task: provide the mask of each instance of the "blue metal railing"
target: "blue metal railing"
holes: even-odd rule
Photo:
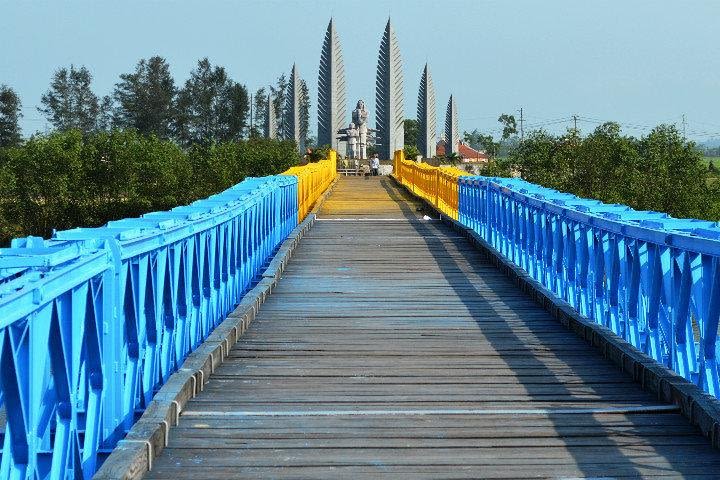
[[[32,237],[13,240],[11,248],[0,249],[0,401],[6,412],[0,478],[89,478],[97,468],[98,454],[109,451],[121,439],[153,397],[154,393],[237,304],[274,251],[298,223],[297,178],[291,175],[248,179],[217,195],[165,212],[152,212],[141,217],[111,222],[101,228],[81,228],[56,233],[50,241]]]
[[[521,268],[584,316],[607,327],[640,350],[717,397],[720,391],[718,375],[718,320],[720,315],[720,229],[717,223],[690,219],[677,219],[663,213],[634,210],[624,205],[610,205],[545,188],[517,179],[477,177],[461,177],[459,181],[459,221],[475,231],[505,258]]]

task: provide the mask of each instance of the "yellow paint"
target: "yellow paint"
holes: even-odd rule
[[[394,155],[394,168],[395,176],[415,194],[427,200],[437,207],[440,211],[453,218],[458,219],[458,177],[469,175],[465,171],[455,167],[433,167],[426,164],[405,160],[403,150],[397,150]]]
[[[336,177],[337,173],[337,154],[335,150],[330,150],[326,159],[315,163],[306,164],[308,165],[292,167],[284,172],[283,175],[295,175],[298,179],[298,222],[302,221],[318,199],[330,185]]]

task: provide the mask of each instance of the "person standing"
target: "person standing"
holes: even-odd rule
[[[372,159],[371,165],[372,169],[372,175],[374,176],[378,176],[379,169],[380,163],[378,154],[375,154]]]

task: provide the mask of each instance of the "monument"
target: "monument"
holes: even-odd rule
[[[368,144],[372,141],[374,130],[368,128],[367,124],[368,118],[368,113],[363,100],[359,100],[355,109],[352,113],[352,121],[347,128],[338,130],[339,140],[347,142],[348,147],[347,156],[353,159],[367,159],[367,150]]]
[[[336,134],[345,124],[346,106],[346,88],[344,66],[340,42],[335,27],[333,19],[331,19],[328,26],[323,44],[320,62],[318,81],[318,145],[329,145],[336,150],[342,152],[341,142]]]
[[[382,159],[391,159],[395,150],[404,149],[404,115],[402,62],[398,42],[393,28],[389,19],[388,20],[380,47],[377,67],[376,88],[376,124],[378,153]]]
[[[428,65],[426,62],[422,75],[419,89],[417,113],[418,127],[417,146],[420,153],[424,158],[431,158],[435,156],[436,152],[436,116],[435,93],[433,84]]]
[[[266,113],[264,124],[264,134],[265,138],[274,139],[278,139],[277,124],[277,114],[275,106],[272,95],[268,95],[267,99],[268,105],[265,113]]]
[[[459,130],[457,116],[457,107],[453,96],[451,94],[448,104],[446,113],[445,126],[446,155],[450,155],[452,153],[458,153],[459,149]]]
[[[301,155],[305,152],[304,132],[302,132],[300,114],[300,96],[301,92],[300,79],[296,65],[293,64],[291,75],[289,80],[287,92],[283,126],[284,132],[284,138],[288,140],[295,140]]]

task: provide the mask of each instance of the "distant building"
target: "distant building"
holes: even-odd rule
[[[483,151],[474,149],[461,140],[457,141],[457,152],[462,159],[463,163],[487,163],[489,159],[488,155]],[[437,143],[436,150],[438,156],[446,156],[446,144],[445,140],[441,140]]]

